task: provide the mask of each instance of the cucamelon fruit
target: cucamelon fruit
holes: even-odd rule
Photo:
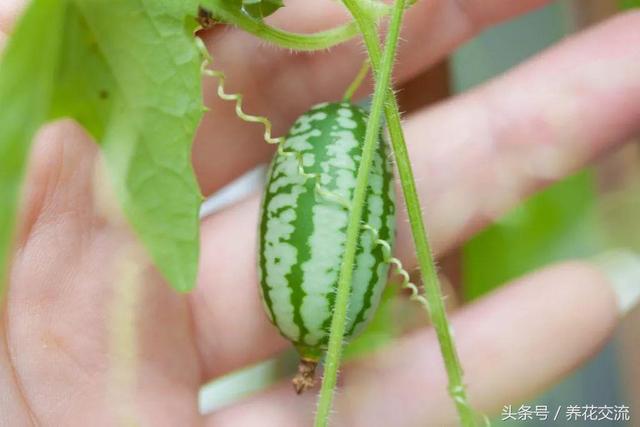
[[[349,211],[348,206],[354,191],[368,117],[365,110],[348,102],[318,104],[298,118],[273,158],[263,196],[259,228],[258,267],[261,294],[268,317],[284,336],[294,344],[301,356],[300,372],[293,382],[298,393],[313,385],[315,367],[326,350],[346,235]],[[346,341],[360,332],[374,314],[387,279],[389,266],[383,250],[371,232],[363,229],[360,235],[356,254],[345,336]],[[388,158],[388,147],[381,132],[375,153],[368,185],[363,221],[378,232],[378,237],[392,245],[395,237],[395,198],[392,165]]]

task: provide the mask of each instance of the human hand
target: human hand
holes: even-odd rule
[[[316,406],[313,392],[299,398],[287,383],[204,417],[198,413],[197,394],[202,383],[276,354],[289,346],[267,321],[259,299],[254,267],[258,195],[211,216],[203,221],[201,266],[197,290],[185,297],[170,290],[153,268],[111,200],[98,151],[76,125],[66,121],[49,127],[40,134],[32,155],[2,326],[0,353],[0,418],[11,425],[108,425],[309,426]],[[512,72],[471,92],[407,117],[405,130],[436,254],[445,254],[529,194],[602,155],[640,131],[640,13],[629,13],[573,38]],[[624,309],[610,279],[593,265],[579,261],[553,266],[532,274],[451,315],[473,406],[488,412],[529,397],[568,373],[606,342]],[[430,327],[409,334],[372,356],[344,366],[334,426],[443,425],[455,422],[437,342]],[[229,74],[229,86],[246,94],[248,111],[263,112],[275,122],[280,135],[296,117],[314,103],[338,98],[363,60],[361,45],[355,41],[321,54],[292,56],[288,52],[267,48],[241,31],[214,29],[204,36],[219,68]],[[542,4],[544,0],[507,1],[439,0],[417,3],[408,14],[396,80],[403,81],[423,70],[481,29]],[[261,142],[261,129],[236,120],[232,107],[214,96],[215,82],[207,81],[206,102],[212,109],[201,126],[193,160],[204,193],[209,194],[270,156],[272,148]],[[346,17],[331,3],[318,16],[301,18],[305,2],[298,0],[273,17],[277,24],[302,31],[326,28]],[[405,218],[399,219],[398,254],[408,268],[416,266]],[[7,31],[8,12],[21,2],[4,1],[0,8],[0,22]]]

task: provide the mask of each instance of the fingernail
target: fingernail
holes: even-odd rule
[[[596,256],[592,259],[598,267],[604,272],[609,279],[615,293],[619,310],[620,316],[624,316],[633,309],[640,303],[640,256],[632,251],[622,250],[613,250]]]

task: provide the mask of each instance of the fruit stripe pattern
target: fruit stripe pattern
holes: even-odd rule
[[[225,76],[223,71],[208,69],[213,60],[201,39],[197,38],[197,42],[204,59],[202,66],[203,75],[218,78],[217,94],[223,100],[235,102],[235,112],[241,120],[252,123],[261,123],[264,127],[264,139],[267,143],[278,145],[278,155],[274,161],[279,157],[287,157],[296,161],[295,167],[300,178],[299,184],[309,185],[306,183],[311,180],[315,193],[323,197],[328,201],[332,201],[347,210],[351,207],[348,201],[350,197],[345,198],[329,190],[322,185],[321,173],[311,173],[305,170],[304,157],[301,153],[285,150],[285,138],[279,137],[275,138],[272,134],[272,123],[265,117],[247,114],[242,108],[243,94],[230,94],[225,91]],[[401,288],[411,291],[411,299],[427,307],[426,299],[419,292],[417,286],[410,281],[408,272],[404,269],[400,260],[392,256],[392,243],[382,238],[379,231],[364,220],[362,228],[370,233],[373,244],[379,247],[382,254],[383,263],[387,265],[393,264],[396,268],[396,273],[402,277]],[[355,317],[350,316],[352,326],[347,329],[347,337],[355,335],[364,325],[372,313],[371,300],[367,307],[364,304]],[[310,347],[289,337],[296,344],[304,359],[318,360],[323,350],[318,351],[318,346]],[[275,318],[272,301],[267,303],[267,295],[263,295],[267,313],[273,322]],[[381,157],[386,169],[391,167],[385,159],[387,155],[385,151]],[[389,229],[389,239],[393,239],[393,223]],[[289,325],[287,327],[292,331],[297,331],[295,335],[299,337],[300,331]],[[386,277],[386,270],[384,274],[377,274],[381,279]],[[259,273],[262,280],[263,274],[261,266]],[[329,104],[323,104],[315,108],[322,108]],[[354,107],[350,104],[345,103],[350,108]],[[388,190],[393,191],[392,185]],[[362,309],[370,310],[365,313]],[[383,151],[385,144],[381,144]],[[265,200],[263,200],[263,214]],[[334,298],[333,294],[327,298]],[[273,163],[270,169],[272,174]],[[262,285],[260,290],[264,292]]]
[[[295,157],[275,155],[270,169],[269,182],[263,200],[260,236],[259,263],[263,296],[270,317],[284,335],[297,346],[302,356],[308,358],[319,358],[327,344],[340,265],[345,242],[349,209],[317,193],[314,183],[298,173],[298,163]],[[355,177],[362,148],[360,142],[366,128],[367,113],[362,109],[347,102],[335,104],[320,104],[297,119],[283,145],[285,151],[297,153],[302,160],[304,169],[317,177],[318,181],[335,199],[350,200],[355,187]],[[359,239],[346,335],[347,339],[361,329],[374,311],[385,283],[389,267],[382,247],[376,246],[371,233],[362,233]],[[387,146],[382,139],[377,149],[367,195],[367,206],[363,220],[379,231],[381,239],[393,240],[395,232],[395,208],[391,165],[386,160]]]

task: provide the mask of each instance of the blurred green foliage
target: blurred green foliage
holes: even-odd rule
[[[640,0],[619,0],[620,8],[623,9],[640,8]]]
[[[494,225],[478,235],[464,247],[463,273],[466,297],[473,299],[504,283],[532,270],[562,259],[592,255],[600,245],[597,220],[594,208],[595,199],[592,172],[583,172],[561,182],[519,206]]]

